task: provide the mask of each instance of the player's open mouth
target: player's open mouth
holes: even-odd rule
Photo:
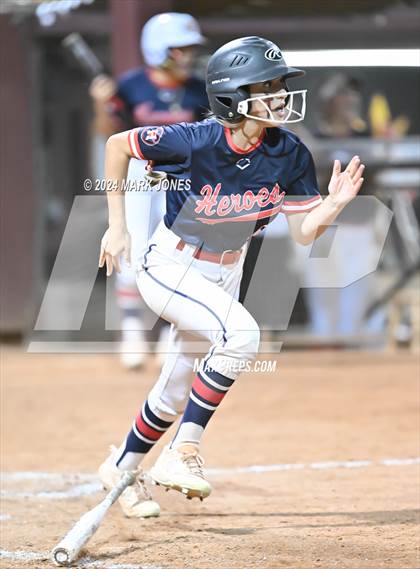
[[[285,103],[283,103],[272,109],[272,112],[283,115],[285,114]]]

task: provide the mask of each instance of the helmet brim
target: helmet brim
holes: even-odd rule
[[[208,40],[204,36],[197,32],[191,32],[179,37],[178,39],[174,39],[171,43],[170,48],[180,48],[190,46],[197,46],[206,44]]]
[[[295,77],[300,77],[305,75],[305,71],[294,67],[282,66],[275,69],[268,70],[264,70],[259,73],[254,73],[252,83],[259,83],[272,80],[279,78],[287,79]]]

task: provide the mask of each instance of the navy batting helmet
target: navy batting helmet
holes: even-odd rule
[[[211,57],[208,64],[206,80],[206,86],[211,110],[217,118],[233,123],[241,122],[245,113],[238,111],[238,105],[249,97],[249,93],[245,86],[252,84],[273,80],[280,77],[284,79],[304,75],[305,71],[287,65],[278,46],[269,40],[255,36],[248,36],[231,41],[219,48]]]

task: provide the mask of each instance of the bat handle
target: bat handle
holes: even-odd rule
[[[108,494],[105,499],[111,506],[115,502],[126,488],[134,483],[136,479],[137,475],[137,471],[125,471],[121,478],[117,484]]]
[[[107,495],[100,504],[83,516],[52,551],[52,558],[56,565],[61,566],[69,566],[76,558],[82,548],[97,530],[101,522],[107,511],[118,498],[126,488],[134,483],[138,473],[135,471],[126,471],[117,484]]]

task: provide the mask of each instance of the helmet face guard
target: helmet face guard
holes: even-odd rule
[[[307,90],[297,90],[293,91],[282,92],[266,95],[255,95],[239,102],[237,108],[237,112],[243,116],[255,120],[280,124],[287,124],[300,122],[304,119],[306,111],[306,96]],[[278,99],[281,97],[286,99],[284,108],[285,112],[285,116],[280,119],[275,117],[275,115],[267,102]],[[265,109],[267,113],[267,117],[260,117],[249,113],[253,101],[259,102]]]

